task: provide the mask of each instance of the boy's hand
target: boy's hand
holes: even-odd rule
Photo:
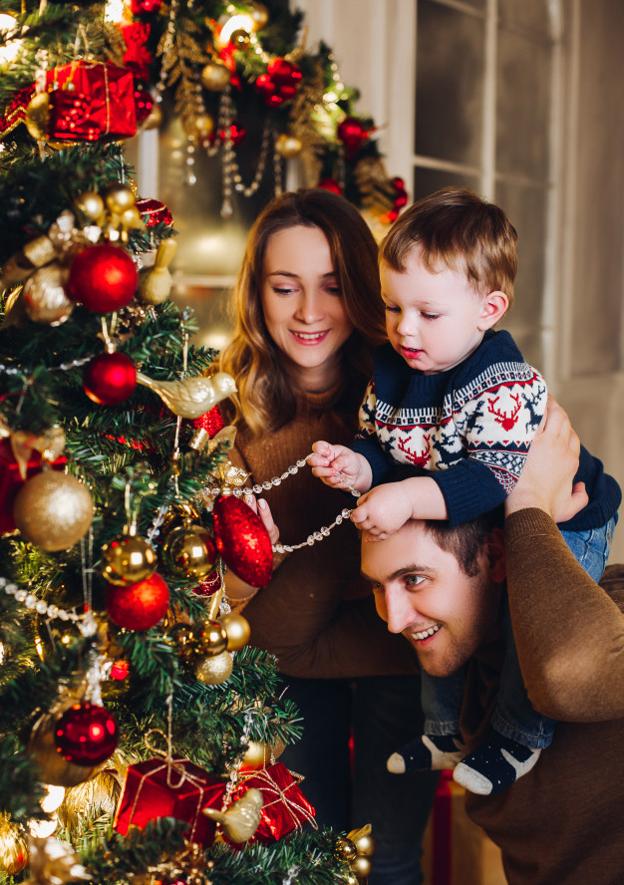
[[[347,489],[354,489],[362,493],[369,489],[372,481],[372,470],[367,460],[361,455],[342,445],[333,445],[325,441],[317,441],[312,446],[312,453],[308,458],[308,463],[312,468],[313,475],[319,478],[326,484],[334,488]]]
[[[351,519],[358,529],[366,530],[369,534],[380,540],[397,531],[411,518],[413,509],[410,497],[406,494],[401,482],[379,485],[359,498],[358,505],[351,514]]]

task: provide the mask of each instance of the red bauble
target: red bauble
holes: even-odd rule
[[[161,224],[172,225],[173,219],[170,209],[163,202],[150,198],[136,200],[136,207],[143,220],[148,228]]]
[[[162,0],[131,0],[131,11],[133,15],[136,15],[144,13],[151,13],[159,10]]]
[[[368,140],[370,133],[359,120],[351,117],[346,117],[338,127],[337,132],[338,136],[345,146],[347,153],[351,155],[357,152],[364,142]]]
[[[275,58],[267,65],[267,72],[279,89],[284,98],[289,98],[293,97],[302,79],[302,72],[297,66],[283,58]]]
[[[118,659],[112,665],[110,671],[110,679],[114,681],[124,681],[129,676],[130,670],[130,665],[128,661],[124,659]]]
[[[337,195],[342,195],[343,191],[341,187],[335,179],[327,177],[320,180],[318,183],[317,187],[328,191]]]
[[[192,421],[192,426],[197,429],[205,429],[211,439],[214,435],[225,426],[224,420],[218,405],[216,405],[202,416]]]
[[[107,593],[107,611],[110,618],[118,626],[137,631],[143,631],[152,627],[162,619],[167,611],[169,603],[169,590],[167,582],[156,572],[147,578],[126,587],[119,587],[108,584]]]
[[[111,756],[118,744],[118,728],[115,720],[105,708],[85,701],[71,706],[61,717],[54,729],[54,738],[57,751],[67,761],[77,765],[91,767],[99,764]]]
[[[83,377],[83,388],[87,396],[94,402],[101,405],[115,405],[124,401],[130,397],[136,388],[137,380],[137,371],[133,360],[125,353],[103,353],[93,359],[86,367]]]
[[[271,542],[267,531],[259,516],[243,501],[233,495],[221,495],[215,502],[213,510],[213,524],[217,550],[229,568],[242,580],[255,587],[264,587],[269,581],[272,573],[273,555]]]
[[[78,253],[71,266],[67,289],[67,293],[72,300],[82,303],[88,309],[97,313],[108,313],[126,306],[133,300],[138,284],[138,271],[132,259],[124,249],[110,244],[92,245]]]

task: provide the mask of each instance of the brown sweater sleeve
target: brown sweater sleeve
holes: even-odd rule
[[[588,722],[601,721],[624,717],[624,614],[619,606],[624,607],[624,569],[615,566],[616,577],[606,582],[609,594],[591,579],[570,552],[555,524],[547,514],[537,509],[525,509],[514,514],[506,520],[505,529],[509,604],[513,628],[521,669],[530,700],[540,713],[562,721]]]

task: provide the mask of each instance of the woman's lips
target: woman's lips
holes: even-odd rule
[[[317,332],[302,332],[293,330],[289,330],[291,334],[298,343],[304,346],[315,346],[323,342],[329,334],[329,330]]]

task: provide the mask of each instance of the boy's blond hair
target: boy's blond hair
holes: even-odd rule
[[[380,259],[395,271],[404,272],[406,259],[413,248],[418,247],[428,270],[438,270],[440,263],[455,270],[463,271],[479,293],[484,294],[494,291],[502,291],[508,296],[510,306],[513,301],[515,276],[517,272],[517,232],[501,209],[493,204],[486,202],[469,190],[451,187],[438,191],[416,202],[400,216],[382,242],[380,249]]]

